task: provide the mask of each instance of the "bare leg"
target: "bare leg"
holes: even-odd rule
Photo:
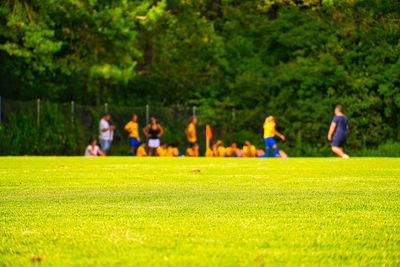
[[[344,153],[342,148],[334,146],[332,146],[332,151],[340,157],[343,157]]]

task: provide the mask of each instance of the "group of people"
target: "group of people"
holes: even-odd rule
[[[138,119],[135,113],[123,129],[129,133],[129,155],[142,157],[144,156],[175,157],[184,156],[179,150],[179,142],[173,142],[168,146],[160,140],[165,131],[155,117],[150,117],[150,123],[142,129],[144,135],[148,142],[140,141]],[[285,136],[280,133],[276,130],[276,123],[274,116],[268,116],[263,123],[265,149],[258,149],[248,141],[244,142],[242,148],[239,148],[236,143],[232,143],[226,148],[221,140],[211,144],[206,150],[205,157],[255,157],[266,158],[271,156],[274,158],[287,158],[288,156],[283,150],[279,150],[274,136],[278,136],[282,141],[286,140]],[[333,152],[342,158],[350,157],[344,153],[343,148],[347,140],[348,120],[344,114],[341,106],[336,106],[334,111],[335,115],[331,123],[328,135],[328,140],[331,141],[331,147]],[[111,143],[115,126],[110,124],[111,117],[110,113],[105,113],[99,123],[99,132],[100,148],[95,138],[91,139],[85,152],[85,156],[105,156],[110,148]],[[184,154],[189,157],[199,157],[199,148],[196,131],[197,118],[193,117],[189,122],[185,130],[187,138],[187,148]]]

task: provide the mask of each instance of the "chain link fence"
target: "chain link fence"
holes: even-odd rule
[[[128,155],[128,133],[122,129],[131,118],[132,114],[137,114],[141,139],[144,140],[143,128],[149,121],[150,116],[156,117],[165,130],[162,141],[168,144],[176,141],[180,142],[180,148],[182,152],[186,149],[186,137],[184,131],[190,118],[194,116],[199,118],[197,129],[198,140],[201,154],[205,152],[205,124],[211,124],[214,139],[221,139],[230,142],[229,138],[235,129],[235,121],[240,111],[225,108],[209,110],[196,107],[179,106],[163,107],[144,106],[136,107],[118,106],[105,103],[99,106],[82,105],[74,102],[66,103],[56,103],[39,99],[35,101],[22,101],[0,98],[0,154],[5,155],[82,155],[89,139],[99,135],[98,125],[103,113],[110,112],[112,118],[112,122],[116,127],[113,141],[111,146],[110,155]]]

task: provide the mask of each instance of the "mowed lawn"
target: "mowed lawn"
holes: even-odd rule
[[[353,158],[346,160],[332,158],[316,159],[292,158],[287,160],[273,159],[201,158],[142,158],[120,157],[98,158],[68,157],[1,157],[0,162],[0,265],[11,266],[33,264],[62,266],[67,265],[153,265],[185,266],[190,265],[224,266],[331,265],[400,265],[400,159],[376,158]]]

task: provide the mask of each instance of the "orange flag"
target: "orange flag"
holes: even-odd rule
[[[211,140],[212,136],[212,133],[211,128],[209,124],[206,124],[206,139]]]

